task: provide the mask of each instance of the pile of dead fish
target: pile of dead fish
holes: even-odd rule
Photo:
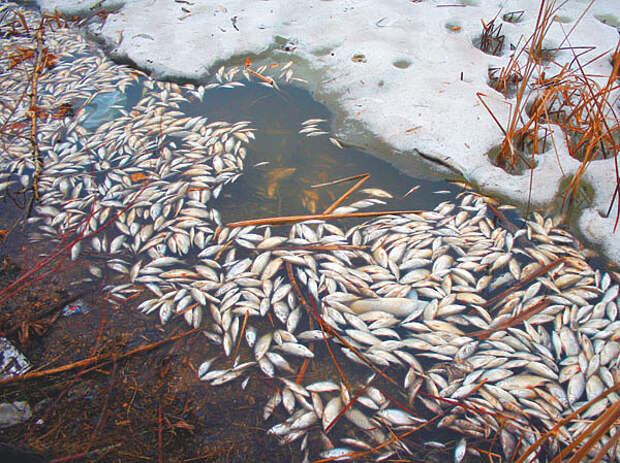
[[[257,77],[242,67],[222,68],[208,86],[158,82],[129,67],[113,64],[73,29],[46,29],[45,44],[57,59],[39,78],[39,106],[48,112],[40,117],[37,136],[43,163],[38,200],[29,219],[32,240],[51,240],[77,259],[88,250],[93,278],[125,277],[107,288],[110,299],[121,303],[140,292],[138,310],[158,314],[162,325],[177,315],[204,331],[205,341],[221,345],[222,355],[202,363],[199,378],[215,386],[237,380],[243,388],[251,378],[269,376],[278,386],[263,408],[270,432],[284,443],[298,442],[304,458],[345,459],[367,453],[378,460],[421,454],[419,441],[413,450],[406,435],[436,417],[427,429],[447,429],[463,435],[457,444],[435,441],[423,442],[428,451],[453,452],[455,461],[480,453],[469,443],[494,442],[509,460],[574,411],[620,381],[619,274],[592,269],[575,239],[551,219],[536,214],[517,231],[500,226],[489,206],[494,201],[469,191],[426,212],[381,217],[359,224],[323,221],[303,222],[287,228],[223,226],[219,212],[209,202],[243,173],[248,147],[255,135],[249,121],[223,122],[185,114],[183,104],[208,98],[209,89],[238,87]],[[0,111],[5,127],[29,131],[28,98],[32,61],[18,62],[5,52],[0,59],[3,104]],[[34,164],[30,139],[3,131],[0,161],[0,190],[4,195],[31,186]],[[620,397],[613,392],[558,428],[545,447],[546,456],[556,454]],[[139,94],[108,121],[94,125],[90,104],[105,93]],[[14,33],[2,26],[2,49],[32,48],[32,34]],[[326,365],[323,378],[294,380],[306,358]],[[379,189],[367,189],[368,198],[340,209],[342,213],[370,206],[390,196]],[[277,75],[259,81],[275,88],[277,79],[292,80],[292,69],[284,65]],[[301,133],[327,135],[312,119],[299,124]],[[326,343],[350,377],[334,374]],[[6,4],[1,9],[3,25],[15,19],[14,5]],[[620,448],[611,445],[605,461],[620,461]],[[37,13],[21,10],[34,31],[39,20]],[[597,453],[613,436],[613,429],[591,451]],[[63,105],[74,110],[58,118],[52,114]],[[310,440],[323,446],[318,455]],[[256,69],[262,77],[269,69]]]

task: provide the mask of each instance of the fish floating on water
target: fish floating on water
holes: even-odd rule
[[[40,118],[38,134],[44,168],[39,183],[40,198],[28,220],[31,239],[62,243],[68,236],[76,239],[68,254],[75,260],[88,251],[104,258],[88,269],[93,278],[118,277],[105,288],[119,305],[137,296],[137,308],[164,325],[177,316],[203,332],[205,340],[220,347],[222,356],[203,360],[198,370],[199,379],[215,386],[237,381],[243,388],[254,375],[273,377],[277,386],[262,410],[270,432],[283,443],[297,443],[305,459],[321,457],[339,461],[382,446],[376,460],[411,456],[409,439],[391,439],[443,414],[431,429],[449,429],[463,435],[455,445],[430,440],[423,445],[450,453],[457,463],[478,451],[467,442],[497,439],[507,460],[573,412],[620,381],[619,273],[593,269],[577,240],[553,219],[534,213],[515,232],[498,225],[486,197],[468,190],[428,211],[375,218],[360,224],[316,220],[281,229],[264,226],[226,227],[211,201],[244,173],[247,151],[257,134],[250,121],[214,121],[186,114],[181,108],[216,88],[236,89],[254,78],[242,67],[219,68],[212,82],[204,86],[157,81],[136,70],[110,62],[74,29],[46,30],[46,44],[58,59],[54,67],[40,74],[39,105],[48,109],[72,104],[75,114]],[[29,186],[34,168],[29,140],[7,132],[1,135],[9,149],[0,153],[0,192]],[[342,361],[369,378],[352,384],[326,375],[318,381],[291,381],[304,361],[332,362],[319,347],[327,343]],[[114,119],[90,128],[86,107],[98,94],[141,88],[141,97]],[[546,445],[547,454],[555,455],[620,397],[613,392],[561,426]],[[10,67],[2,57],[3,94],[14,102],[0,109],[4,120],[25,121],[27,108],[16,103],[28,84],[28,62]],[[375,188],[360,192],[368,196],[334,211],[352,211],[387,203],[392,194]],[[330,135],[318,125],[328,121],[314,117],[301,123],[300,133],[310,136]],[[26,35],[2,35],[3,46],[28,47],[32,39]],[[389,397],[376,371],[389,371],[397,397]],[[295,80],[290,63],[269,79]],[[324,449],[313,455],[308,445],[309,436],[319,437]],[[619,447],[610,446],[604,461],[620,461]],[[20,10],[34,29],[40,18],[34,11]],[[591,450],[596,454],[613,436],[607,433]],[[273,183],[293,171],[272,171]],[[1,12],[6,16],[17,6],[5,3]],[[270,71],[267,67],[254,71],[263,75]],[[268,316],[274,324],[260,323]],[[335,136],[328,140],[341,147]],[[316,313],[306,307],[314,302]]]

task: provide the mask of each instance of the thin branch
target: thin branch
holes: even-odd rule
[[[183,338],[200,330],[196,328],[183,333],[151,344],[140,346],[120,355],[113,353],[107,353],[94,356],[59,367],[42,371],[27,373],[22,375],[14,376],[8,378],[0,379],[0,386],[4,385],[42,377],[72,370],[74,369],[99,363],[103,364],[129,357],[136,354],[154,349],[162,345]]]
[[[318,214],[291,216],[273,217],[258,219],[253,219],[229,223],[225,226],[232,228],[238,227],[266,225],[281,225],[312,220],[323,220],[347,218],[362,217],[372,217],[389,215],[418,214],[424,212],[420,210],[405,210],[403,211],[389,211],[367,212],[360,212],[341,214]]]

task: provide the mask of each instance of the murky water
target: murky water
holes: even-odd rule
[[[249,83],[239,89],[217,88],[206,91],[204,99],[181,104],[179,109],[189,116],[205,116],[209,122],[249,120],[257,138],[249,144],[243,173],[234,183],[225,185],[217,199],[212,199],[210,205],[220,211],[224,223],[255,218],[321,213],[358,180],[320,187],[316,185],[362,174],[370,174],[369,179],[347,200],[346,205],[369,196],[360,190],[371,188],[384,190],[388,197],[376,198],[376,203],[365,211],[431,209],[441,202],[454,198],[462,189],[446,181],[435,178],[415,178],[373,155],[348,146],[339,147],[329,141],[329,135],[309,136],[299,132],[307,119],[323,119],[315,124],[329,133],[331,115],[325,106],[313,100],[307,91],[285,84],[277,90],[255,83]],[[68,260],[62,268],[70,267],[52,278],[49,291],[73,294],[81,291],[91,311],[60,320],[47,337],[31,346],[32,354],[54,362],[60,353],[67,362],[88,357],[93,336],[105,325],[105,333],[119,333],[126,350],[158,338],[160,329],[155,317],[148,318],[132,309],[142,298],[118,301],[115,311],[103,298],[102,285],[123,283],[123,277],[106,271],[104,281],[88,283],[90,266],[105,267],[105,260],[91,249],[85,248],[74,265]],[[237,382],[218,388],[211,388],[198,381],[194,371],[179,367],[182,379],[174,389],[194,397],[193,413],[204,425],[205,433],[196,436],[198,442],[205,446],[226,447],[227,459],[243,461],[242,455],[259,455],[281,458],[283,452],[296,462],[301,456],[292,448],[273,448],[275,439],[264,434],[262,415],[265,402],[278,385],[268,378],[255,375],[244,392]],[[19,221],[30,196],[17,194],[6,198],[1,217],[3,228],[12,228],[11,238],[1,244],[7,255],[21,255],[23,268],[35,266],[41,256],[52,251],[45,240],[30,248],[24,248],[30,233],[37,237],[38,227],[34,225],[23,229]],[[132,109],[149,90],[144,87],[145,79],[140,79],[124,93],[104,92],[92,99],[83,109],[88,114],[82,126],[90,131]],[[305,381],[317,381],[327,377],[338,381],[339,373],[325,345],[316,345],[316,357],[307,370]],[[90,152],[84,163],[72,165],[72,176],[91,175],[96,185],[104,184],[113,166],[104,165]],[[350,384],[356,389],[367,382],[369,371],[358,364],[349,361],[336,349],[335,360]],[[211,346],[202,339],[194,339],[194,346],[188,351],[189,362],[195,366],[219,353],[221,347]],[[57,141],[67,143],[77,152],[86,149],[82,138],[68,137],[61,130]],[[139,141],[145,151],[159,149],[157,133]],[[331,437],[355,435],[354,428],[343,420],[338,431],[332,431]],[[325,445],[314,436],[307,444],[313,455],[318,455]],[[102,387],[93,379],[83,393],[92,398]],[[242,359],[252,359],[253,352],[242,342],[238,351]],[[186,327],[182,317],[169,321],[168,330]],[[259,328],[270,328],[267,319],[251,322]],[[138,379],[146,384],[153,379],[146,370]],[[136,406],[153,407],[146,396],[142,401],[135,401]],[[222,418],[222,403],[232,410],[227,419]],[[75,109],[85,104],[86,98],[72,100]],[[381,388],[397,397],[399,393],[384,383]],[[244,442],[250,432],[259,433],[263,436]],[[147,361],[157,364],[162,358],[154,353]],[[32,176],[32,169],[27,167],[21,170],[21,176]],[[132,254],[126,251],[116,256],[132,260]],[[129,324],[139,329],[130,335],[125,331]],[[108,229],[110,241],[119,236],[118,232]],[[294,369],[299,371],[302,361],[291,360]],[[281,421],[286,418],[279,409],[273,416]],[[442,436],[449,441],[457,436],[449,433]],[[429,439],[429,434],[421,433],[419,439]],[[364,221],[360,219],[347,219],[348,223]],[[59,62],[72,62],[66,57]],[[308,328],[306,320],[300,328]],[[110,342],[107,334],[102,341]]]
[[[360,174],[370,173],[372,177],[359,188],[382,188],[395,197],[387,201],[385,207],[372,208],[375,210],[432,209],[440,202],[454,197],[460,189],[445,181],[435,178],[415,178],[403,173],[390,164],[368,153],[349,147],[338,148],[324,136],[313,137],[298,133],[303,122],[311,118],[325,119],[317,125],[329,132],[331,115],[325,106],[313,100],[307,91],[288,85],[282,86],[277,91],[258,84],[250,84],[243,88],[210,90],[203,103],[181,106],[190,115],[205,115],[211,121],[228,121],[249,120],[257,130],[256,139],[249,148],[243,175],[234,183],[225,188],[221,197],[213,203],[220,211],[225,222],[266,217],[320,213],[356,182],[351,182],[323,188],[312,188],[316,185]],[[417,185],[417,190],[403,199],[404,195]],[[363,196],[358,193],[350,199]]]
[[[313,100],[307,91],[288,85],[281,85],[278,91],[255,83],[249,83],[244,87],[232,89],[218,88],[207,91],[203,101],[182,104],[179,109],[189,116],[205,116],[209,121],[251,121],[250,127],[255,130],[256,139],[249,145],[243,172],[237,181],[224,187],[219,197],[210,203],[220,211],[224,223],[255,218],[321,213],[358,180],[316,187],[339,179],[368,173],[371,177],[348,199],[345,205],[369,196],[359,191],[369,188],[381,189],[391,197],[377,198],[374,205],[364,211],[432,209],[441,202],[452,199],[462,190],[449,182],[436,178],[415,178],[373,155],[348,146],[339,147],[329,141],[329,136],[308,136],[299,132],[307,119],[323,119],[315,124],[329,133],[331,115],[325,106]],[[268,378],[257,376],[243,392],[237,382],[223,388],[209,388],[198,382],[193,372],[186,369],[183,373],[185,385],[179,384],[177,389],[193,395],[200,403],[195,405],[194,412],[209,428],[218,430],[197,437],[207,447],[219,441],[225,446],[238,439],[244,439],[244,429],[265,425],[261,417],[265,402],[277,385]],[[142,300],[119,303],[124,315],[109,311],[109,306],[98,297],[85,296],[91,312],[61,320],[51,336],[33,351],[44,357],[50,352],[63,351],[67,361],[86,357],[90,338],[100,329],[101,317],[105,319],[106,330],[123,332],[128,323],[144,328],[127,340],[126,349],[142,344],[145,339],[157,339],[157,330],[148,329],[148,319],[131,308]],[[131,110],[148,89],[143,87],[145,80],[141,79],[123,94],[103,93],[86,105],[87,116],[83,126],[93,132],[101,124]],[[316,357],[306,373],[306,381],[317,381],[326,378],[339,379],[338,367],[355,389],[368,382],[369,370],[347,359],[336,349],[334,353],[336,365],[325,345],[316,345]],[[101,285],[119,283],[119,276],[109,273],[101,284],[87,283],[89,266],[103,266],[106,262],[89,249],[81,253],[77,266],[55,278],[53,284],[71,293],[79,291],[103,295]],[[232,454],[260,454],[277,458],[284,449],[273,452],[273,438],[267,437],[252,442],[239,442]],[[211,346],[202,340],[194,340],[198,344],[191,349],[190,361],[196,365],[218,353],[221,347]],[[104,183],[108,171],[94,164],[90,162],[71,166],[78,175],[92,173],[96,184]],[[14,229],[13,238],[3,244],[6,253],[19,253],[27,237],[19,226]],[[8,227],[22,215],[26,198],[18,197],[24,203],[3,208],[2,220]],[[231,414],[229,422],[213,412],[216,403],[228,403],[244,412]],[[354,435],[354,428],[343,420],[338,431],[332,431],[331,437]],[[380,379],[374,382],[400,401],[407,401]],[[317,456],[325,445],[314,437],[307,445]],[[157,150],[157,133],[152,138],[139,140],[142,146]],[[238,351],[242,359],[252,359],[253,353],[242,343]],[[73,140],[74,150],[84,150],[83,140]],[[44,242],[34,248],[40,253],[49,252]],[[30,255],[24,266],[36,264],[36,256]],[[253,321],[255,326],[268,328],[268,321]],[[455,440],[456,434],[442,433],[444,440]],[[182,318],[169,322],[174,326],[184,326]],[[74,347],[70,355],[66,352],[67,338]],[[286,418],[279,410],[274,415],[279,421]],[[295,450],[289,449],[295,462],[300,457]],[[74,100],[75,108],[79,107],[87,100]],[[431,437],[423,431],[418,438],[427,440]],[[290,361],[297,371],[302,361]],[[253,397],[251,405],[243,404],[247,397]],[[24,169],[22,175],[32,175],[31,169]],[[123,253],[120,257],[131,259],[131,253]],[[360,219],[347,219],[348,223],[364,221]],[[37,235],[37,226],[32,226],[30,231]],[[110,240],[120,235],[112,232]],[[151,378],[147,375],[141,379],[146,382]],[[93,383],[94,391],[101,389]],[[232,429],[224,429],[227,422]],[[309,328],[306,321],[301,327]]]

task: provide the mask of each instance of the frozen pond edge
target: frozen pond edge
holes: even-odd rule
[[[486,94],[496,117],[502,122],[507,121],[509,106],[501,95],[487,85],[489,66],[500,67],[508,62],[509,52],[498,57],[484,54],[471,44],[481,31],[480,19],[488,20],[507,11],[499,0],[482,0],[461,5],[437,1],[407,2],[392,0],[375,1],[319,2],[304,5],[280,0],[248,3],[238,0],[221,5],[163,0],[106,1],[84,0],[38,0],[43,11],[84,12],[94,5],[120,9],[109,16],[103,25],[93,25],[90,31],[104,42],[113,56],[129,60],[158,77],[205,79],[218,64],[237,58],[256,55],[295,60],[300,65],[295,74],[304,78],[317,98],[344,115],[334,129],[344,140],[359,141],[349,128],[357,121],[402,156],[417,152],[448,165],[484,191],[538,206],[548,205],[558,196],[562,179],[575,173],[580,164],[569,155],[560,129],[554,128],[557,153],[551,150],[539,156],[533,174],[511,175],[494,166],[484,154],[502,141],[502,134],[476,96],[477,91]],[[592,162],[583,179],[594,188],[595,196],[592,206],[584,210],[577,224],[586,238],[599,245],[611,261],[620,262],[620,241],[613,233],[615,213],[605,216],[615,189],[616,166],[613,158]],[[603,24],[598,18],[618,12],[613,0],[597,0],[570,36],[571,46],[595,46],[589,57],[613,51],[619,39],[616,28]],[[506,43],[515,44],[532,33],[540,3],[533,0],[522,0],[517,7],[525,11],[521,22],[502,22]],[[564,23],[554,22],[545,40],[549,47],[562,44],[564,35],[588,5],[587,1],[571,0],[560,10]],[[606,56],[588,66],[589,73],[609,75],[612,63]],[[568,61],[573,57],[568,51],[556,59]]]

